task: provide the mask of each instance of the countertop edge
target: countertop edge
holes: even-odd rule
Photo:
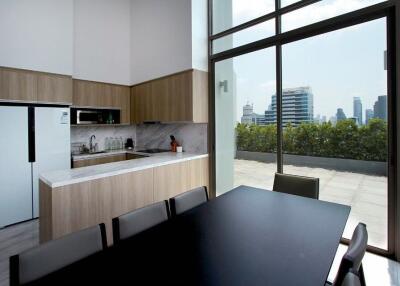
[[[120,175],[132,172],[144,170],[157,167],[168,165],[181,162],[189,161],[197,159],[208,158],[210,154],[200,154],[184,158],[180,158],[172,159],[167,161],[155,163],[149,163],[149,165],[135,167],[112,171],[106,173],[93,175],[89,175],[86,177],[81,178],[71,179],[64,181],[53,183],[48,180],[41,175],[38,177],[41,181],[51,188],[56,188],[83,182],[109,177]],[[119,163],[115,162],[113,163],[107,163],[110,164]]]

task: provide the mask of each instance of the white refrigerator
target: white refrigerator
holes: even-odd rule
[[[71,168],[70,149],[70,108],[19,106],[0,106],[0,228],[6,226],[34,218],[39,217],[39,174],[48,171],[67,169]]]

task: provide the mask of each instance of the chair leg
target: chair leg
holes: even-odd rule
[[[361,285],[362,286],[366,286],[366,283],[364,273],[362,264],[361,263],[359,270],[359,277]]]

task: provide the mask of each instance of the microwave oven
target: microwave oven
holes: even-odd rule
[[[120,110],[108,109],[81,109],[71,108],[71,124],[83,125],[108,124],[120,124]]]

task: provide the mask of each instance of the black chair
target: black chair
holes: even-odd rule
[[[10,285],[22,285],[36,280],[93,254],[101,251],[107,247],[107,243],[105,227],[103,223],[98,225],[78,231],[60,238],[43,243],[36,247],[16,255],[10,257]]]
[[[128,238],[137,234],[152,227],[169,219],[170,216],[168,202],[166,201],[162,201],[136,210],[113,219],[112,221],[113,229],[113,234],[114,244],[117,243],[121,240]]]
[[[361,286],[366,286],[364,273],[362,265],[362,260],[365,254],[368,243],[368,235],[366,225],[360,222],[355,229],[352,236],[350,243],[346,252],[342,258],[337,275],[333,283],[334,286],[340,286],[344,282],[346,275],[350,272],[357,274],[359,278]]]
[[[207,188],[203,186],[184,193],[176,196],[170,199],[170,203],[171,211],[172,215],[175,216],[195,207],[207,202],[208,201],[208,197]]]
[[[315,199],[319,199],[319,179],[317,178],[308,177],[293,175],[276,173],[274,180],[273,191],[296,195]]]
[[[361,283],[359,277],[355,274],[351,272],[349,272],[345,277],[345,278],[341,286],[361,286]]]

